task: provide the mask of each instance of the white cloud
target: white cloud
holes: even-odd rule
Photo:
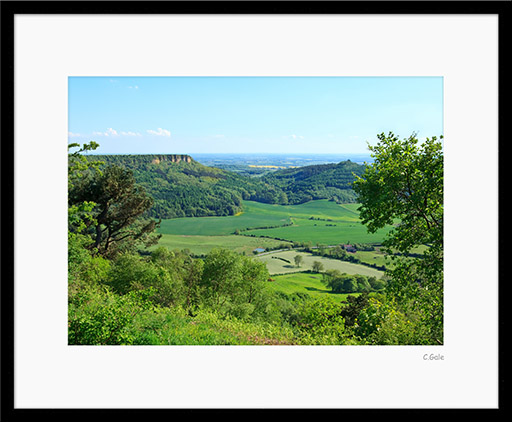
[[[147,130],[147,134],[148,133],[152,135],[171,137],[171,132],[168,130],[163,129],[159,127],[157,131],[153,130]]]
[[[117,131],[112,128],[106,128],[108,129],[104,132],[93,131],[93,133],[91,134],[98,136],[117,136],[119,135]]]
[[[134,85],[136,86],[128,86],[129,89],[137,89],[135,90],[139,89],[138,85]]]
[[[74,133],[70,131],[68,131],[68,137],[72,138],[73,137],[81,137],[82,135],[78,133]]]
[[[138,132],[134,132],[128,131],[129,132],[121,131],[120,134],[124,136],[140,136],[142,135]]]

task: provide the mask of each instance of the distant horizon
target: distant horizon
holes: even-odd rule
[[[311,153],[313,152],[301,153],[297,152],[293,153],[271,153],[259,152],[255,153],[247,152],[237,153],[223,152],[217,153],[213,152],[203,153],[102,153],[94,151],[88,151],[84,153],[91,156],[94,155],[98,156],[105,155],[134,155],[138,156],[147,155],[186,155],[192,157],[221,157],[225,158],[232,157],[276,157],[299,158],[317,157],[322,158],[332,157],[335,158],[346,158],[348,161],[351,158],[364,158],[372,160],[371,153]]]
[[[176,153],[171,154],[163,153],[138,153],[134,154],[126,153],[118,153],[104,154],[93,151],[85,153],[90,156],[100,156],[104,155],[121,156],[148,156],[185,155],[191,157],[193,160],[207,166],[224,165],[240,165],[239,161],[243,160],[245,165],[266,163],[285,165],[284,161],[290,161],[294,162],[293,167],[300,166],[324,164],[337,163],[345,161],[351,161],[359,164],[373,162],[373,157],[368,153],[311,153],[248,153],[250,152],[236,153],[223,152],[217,153]]]
[[[191,155],[189,156],[196,155],[268,155],[291,156],[308,156],[306,155],[315,156],[370,156],[372,153],[331,153],[295,152],[291,153],[279,152],[218,152],[210,152],[202,153],[204,152],[188,153],[184,152],[174,153],[175,152],[169,153],[158,152],[150,153],[141,152],[139,153],[115,153],[117,152],[109,153],[102,153],[94,151],[88,151],[84,153],[87,155]]]

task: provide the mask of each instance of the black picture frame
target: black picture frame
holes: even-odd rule
[[[500,119],[499,126],[501,147],[505,130],[507,102],[510,97],[510,83],[508,77],[507,54],[510,48],[510,2],[461,1],[391,2],[378,1],[290,2],[232,2],[186,1],[110,2],[90,1],[67,2],[3,1],[1,5],[1,49],[2,53],[1,72],[2,135],[0,143],[1,153],[1,211],[2,215],[1,292],[1,411],[2,420],[9,421],[14,420],[48,418],[52,420],[68,419],[78,413],[86,418],[104,419],[122,416],[143,417],[180,416],[184,417],[221,414],[234,415],[247,410],[251,416],[259,417],[266,413],[294,412],[306,416],[322,411],[327,416],[343,416],[363,411],[367,417],[378,416],[383,417],[396,412],[404,413],[409,417],[421,414],[430,416],[434,413],[475,412],[475,409],[343,409],[129,409],[16,409],[14,405],[15,380],[14,367],[14,246],[16,242],[13,223],[15,218],[14,199],[15,194],[14,161],[14,16],[20,14],[247,14],[471,14],[495,14],[499,16],[499,68],[500,74],[499,99]],[[506,363],[500,342],[499,353],[500,372],[499,381],[499,409],[477,409],[480,413],[485,412],[493,416],[506,410],[507,404],[503,399],[505,386],[504,369]],[[503,331],[505,325],[501,314],[503,307],[503,290],[500,286],[499,330]],[[503,265],[501,252],[504,241],[500,235],[499,242],[500,249],[499,274],[501,279]],[[500,159],[499,177],[503,174],[503,155]],[[501,198],[502,188],[501,184],[498,191]],[[499,208],[501,214],[502,206],[501,202]]]

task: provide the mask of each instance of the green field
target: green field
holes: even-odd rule
[[[369,264],[374,264],[380,266],[392,266],[392,262],[390,258],[386,259],[386,255],[377,248],[375,251],[358,251],[352,254],[354,257],[358,259],[362,262]]]
[[[358,274],[368,276],[374,276],[378,278],[382,277],[383,272],[369,267],[339,260],[319,256],[315,256],[309,253],[293,251],[272,252],[267,254],[261,254],[254,258],[260,260],[266,264],[268,270],[271,275],[276,274],[295,273],[301,271],[311,270],[314,261],[322,262],[325,270],[338,270],[342,273],[353,274]],[[303,261],[299,267],[295,266],[294,257],[301,254]]]
[[[315,244],[332,245],[343,244],[366,243],[380,243],[383,238],[381,234],[370,234],[366,232],[366,228],[360,222],[346,223],[337,223],[336,226],[328,226],[329,223],[319,222],[303,219],[294,219],[294,224],[288,227],[267,229],[251,230],[250,233],[259,236],[267,236],[297,242],[311,242],[314,246]]]
[[[306,273],[302,272],[298,273],[273,276],[270,284],[274,290],[289,294],[296,292],[305,293],[317,298],[328,296],[338,302],[345,301],[348,294],[339,294],[331,292],[322,281],[322,275],[314,273]],[[351,293],[352,297],[358,293]]]
[[[184,218],[163,220],[158,231],[162,236],[157,246],[180,250],[187,249],[195,255],[208,254],[213,248],[224,248],[252,256],[255,248],[272,249],[291,248],[291,243],[284,241],[311,242],[312,247],[317,244],[332,245],[347,243],[380,243],[388,229],[376,234],[369,234],[358,218],[358,204],[345,204],[341,205],[325,200],[318,200],[298,205],[286,206],[244,201],[244,212],[237,216],[218,217]],[[333,294],[324,285],[320,274],[304,272],[311,270],[314,261],[322,262],[324,270],[336,269],[343,273],[382,277],[383,272],[366,266],[315,255],[301,251],[285,249],[256,255],[254,259],[264,262],[273,279],[272,288],[288,293],[296,291],[318,296],[328,295],[338,301],[344,301],[347,294]],[[356,256],[363,261],[379,265],[384,264],[384,255],[377,250],[370,252],[357,251]],[[295,265],[294,258],[298,254],[304,258],[299,268]],[[238,235],[232,234],[237,230],[241,233]]]
[[[230,235],[220,236],[179,235],[163,234],[157,246],[164,246],[171,250],[177,249],[180,250],[187,249],[196,255],[208,254],[213,248],[223,248],[233,250],[240,253],[251,255],[256,248],[276,248],[289,243],[272,239]]]
[[[222,217],[194,217],[163,220],[158,233],[176,235],[219,236],[232,235],[237,229],[245,235],[264,236],[300,242],[309,242],[316,244],[334,245],[344,243],[380,243],[390,228],[385,228],[374,234],[368,233],[366,227],[361,224],[357,210],[358,204],[337,204],[331,201],[319,200],[297,205],[275,205],[244,201],[244,212],[239,215]]]
[[[290,223],[290,218],[289,213],[284,212],[279,205],[271,205],[248,201],[244,201],[244,212],[239,215],[234,216],[216,217],[190,217],[162,220],[159,233],[168,234],[212,236],[232,235],[236,230],[243,230],[247,228],[269,226],[279,226]]]

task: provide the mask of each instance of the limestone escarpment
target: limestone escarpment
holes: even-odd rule
[[[170,154],[166,155],[158,155],[153,158],[152,163],[155,164],[160,164],[160,163],[165,161],[174,163],[178,163],[182,161],[185,162],[189,163],[193,160],[192,159],[189,155],[177,154]]]

